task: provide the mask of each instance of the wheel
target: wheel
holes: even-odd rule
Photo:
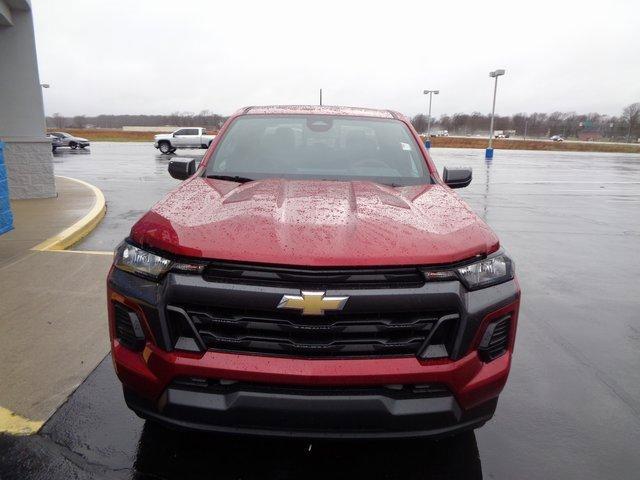
[[[52,152],[55,152],[57,148],[56,146],[52,146]]]
[[[170,151],[171,154],[176,153],[174,152],[178,149],[176,147],[172,147]]]
[[[75,142],[70,142],[69,145],[70,148],[75,150],[76,149],[78,148],[78,144]]]
[[[162,154],[167,154],[171,153],[176,150],[174,149],[173,149],[170,143],[166,141],[164,141],[159,143],[159,147],[158,147]]]

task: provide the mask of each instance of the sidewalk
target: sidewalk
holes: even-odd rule
[[[0,237],[0,432],[27,433],[34,431],[56,410],[108,352],[108,336],[105,300],[105,280],[112,259],[110,254],[59,250],[47,251],[30,250],[37,245],[58,245],[61,231],[69,232],[69,227],[92,216],[97,202],[96,191],[86,184],[69,179],[56,177],[58,198],[37,200],[22,200],[12,202],[15,229]],[[90,225],[80,231],[75,227],[76,236],[86,232]]]

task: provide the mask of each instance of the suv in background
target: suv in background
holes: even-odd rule
[[[198,128],[188,127],[179,129],[169,134],[161,134],[155,135],[154,146],[160,150],[163,154],[167,154],[175,152],[179,148],[200,148],[207,149],[215,137],[215,135],[208,135],[204,128]]]
[[[451,190],[469,185],[471,169],[445,167],[442,178],[407,118],[393,111],[321,106],[246,107],[229,119],[197,168],[195,160],[175,159],[169,163],[170,174],[185,181],[141,218],[117,249],[107,284],[109,327],[113,362],[128,406],[141,417],[179,428],[262,435],[337,438],[438,437],[478,427],[491,418],[510,369],[519,310],[520,292],[512,261],[491,229]]]

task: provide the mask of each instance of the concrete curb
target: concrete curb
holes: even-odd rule
[[[32,248],[31,250],[42,251],[48,251],[63,250],[71,246],[76,243],[91,232],[100,223],[106,212],[106,203],[104,195],[100,189],[86,182],[66,176],[56,176],[58,177],[77,182],[92,190],[95,196],[95,201],[93,207],[86,215],[69,227],[56,235],[51,237]]]

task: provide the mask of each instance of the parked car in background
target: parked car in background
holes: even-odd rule
[[[77,149],[79,147],[83,149],[89,146],[90,142],[86,139],[81,137],[76,137],[68,133],[64,132],[49,132],[46,136],[52,140],[52,151],[54,151],[58,148],[63,147],[69,147],[73,149]]]
[[[564,141],[564,138],[562,136],[558,135],[554,135],[550,137],[550,141],[551,140],[555,142],[560,142]]]
[[[449,134],[448,130],[440,130],[430,135],[433,137],[448,137],[449,135]]]
[[[51,140],[52,146],[52,151],[55,151],[58,147],[62,146],[60,139],[60,138],[50,133],[46,134],[46,137]]]
[[[117,249],[107,284],[112,359],[128,406],[143,418],[183,429],[289,437],[354,438],[442,436],[481,426],[492,417],[510,370],[521,294],[513,264],[496,235],[452,189],[465,187],[473,180],[470,168],[445,168],[441,177],[410,121],[398,112],[341,107],[280,106],[243,108],[226,122],[217,140],[197,166],[195,159],[175,158],[168,165],[170,175],[185,182],[141,218]]]
[[[206,129],[200,128],[189,127],[179,129],[169,134],[159,134],[155,136],[154,146],[164,154],[172,153],[179,148],[200,148],[207,149],[216,136],[207,134]]]
[[[507,139],[515,135],[517,131],[513,130],[495,130],[494,133],[494,138],[498,138]]]

